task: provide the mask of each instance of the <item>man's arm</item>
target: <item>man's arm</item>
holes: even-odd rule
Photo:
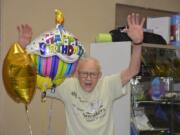
[[[134,76],[139,72],[141,60],[141,49],[142,49],[141,45],[143,41],[144,36],[143,27],[145,20],[145,18],[141,19],[140,20],[139,14],[135,14],[133,13],[130,15],[128,15],[127,20],[128,24],[128,28],[125,29],[125,30],[130,38],[131,38],[132,42],[132,53],[130,61],[128,68],[126,68],[123,72],[122,70],[120,77],[121,75],[121,80],[123,85],[124,85]]]

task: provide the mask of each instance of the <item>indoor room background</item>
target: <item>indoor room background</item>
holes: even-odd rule
[[[74,34],[83,44],[86,50],[86,55],[89,55],[90,45],[91,43],[95,42],[95,38],[98,33],[103,32],[107,33],[111,30],[115,28],[116,18],[116,4],[122,4],[141,7],[148,9],[154,9],[173,12],[180,12],[180,1],[178,0],[158,0],[154,1],[150,0],[93,0],[86,1],[84,0],[28,0],[30,1],[22,0],[1,0],[0,3],[0,67],[2,73],[2,67],[4,58],[10,46],[17,40],[18,36],[16,27],[21,24],[28,24],[32,26],[33,32],[33,38],[37,37],[41,33],[49,30],[55,27],[54,9],[60,9],[64,14],[65,20],[64,24],[66,29],[70,32]],[[29,124],[26,116],[24,104],[20,103],[21,104],[16,103],[8,96],[4,87],[1,74],[0,85],[0,135],[24,135],[28,134],[28,128]],[[42,103],[41,100],[41,93],[37,91],[34,98],[31,103],[29,107],[29,113],[31,125],[32,127],[33,135],[44,135],[46,132],[48,124],[48,118],[50,103],[51,103],[49,99]],[[65,135],[65,118],[64,107],[63,103],[55,100],[53,104],[51,130],[53,135]]]

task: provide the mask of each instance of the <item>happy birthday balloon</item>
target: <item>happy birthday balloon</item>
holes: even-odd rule
[[[62,83],[65,78],[71,76],[74,72],[77,65],[78,61],[80,58],[84,53],[84,49],[82,45],[79,41],[73,34],[69,32],[64,29],[64,16],[62,12],[56,8],[55,13],[55,17],[56,27],[50,31],[45,32],[43,33],[29,44],[26,48],[27,52],[31,54],[34,62],[36,65],[37,73],[39,77],[37,79],[37,87],[41,89],[43,92],[47,89],[52,88],[52,86],[56,86]]]
[[[30,103],[35,93],[36,79],[36,69],[31,58],[21,47],[18,43],[16,43],[12,45],[7,54],[7,55],[4,60],[3,67],[3,78],[5,87],[7,92],[13,100],[17,102],[17,103],[21,102],[27,105],[28,104]]]

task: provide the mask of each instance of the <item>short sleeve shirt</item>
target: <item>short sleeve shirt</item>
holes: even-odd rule
[[[81,87],[77,78],[67,78],[61,85],[57,87],[55,93],[50,93],[48,90],[47,95],[47,96],[52,97],[59,99],[63,101],[65,105],[66,121],[67,125],[66,132],[67,135],[113,135],[114,133],[114,129],[112,113],[112,105],[114,100],[126,94],[129,85],[122,86],[119,74],[114,74],[114,75],[102,77],[98,82],[95,88],[92,92],[89,93],[84,91]]]

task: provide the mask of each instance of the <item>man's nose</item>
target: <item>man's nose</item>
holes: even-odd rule
[[[93,77],[90,76],[92,75],[88,73],[87,75],[87,79],[89,80]]]

